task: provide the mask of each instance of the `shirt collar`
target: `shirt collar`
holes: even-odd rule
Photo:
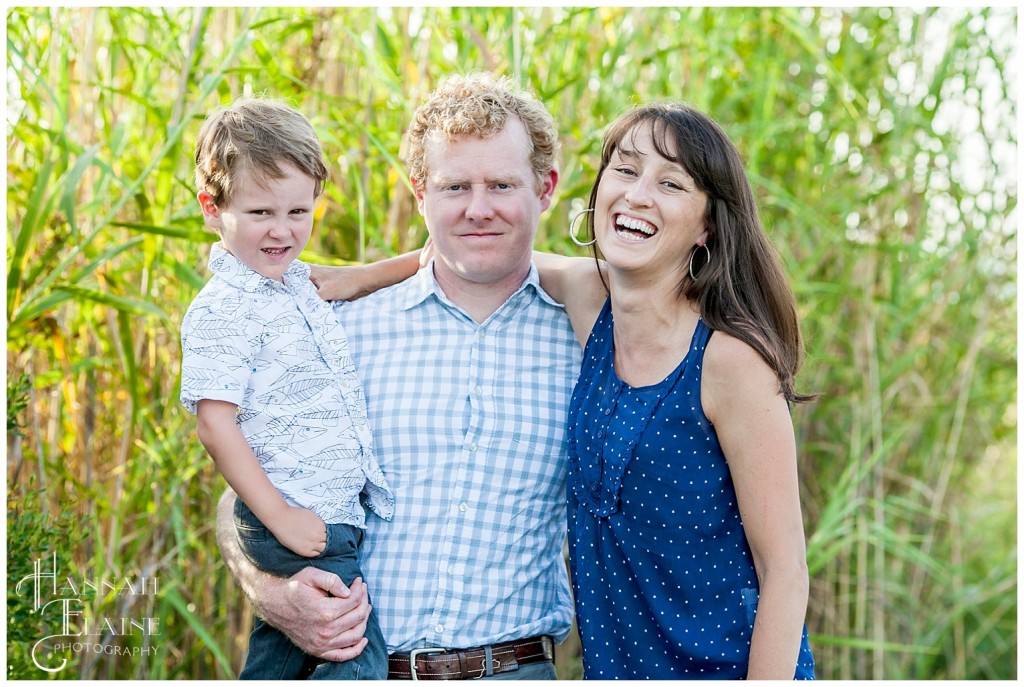
[[[422,303],[431,296],[435,296],[438,300],[453,307],[457,307],[446,295],[436,280],[433,272],[434,262],[432,258],[427,266],[421,269],[410,279],[411,285],[407,292],[405,300],[400,307],[404,310],[410,309]],[[531,263],[529,272],[519,289],[511,296],[510,300],[525,289],[533,289],[546,303],[562,309],[563,305],[556,302],[541,288],[538,271],[535,265]]]
[[[229,284],[244,291],[254,291],[265,289],[268,285],[277,288],[283,287],[281,283],[268,278],[249,268],[225,249],[222,242],[216,242],[211,247],[208,267],[211,273],[218,276]],[[299,280],[309,280],[310,269],[308,265],[298,260],[294,260],[289,266],[283,276],[285,284],[291,286]]]

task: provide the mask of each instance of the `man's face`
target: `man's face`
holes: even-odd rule
[[[500,133],[489,138],[462,135],[453,141],[427,140],[425,151],[427,177],[417,195],[418,206],[432,239],[436,255],[435,275],[442,286],[484,285],[513,289],[518,288],[529,269],[535,235],[541,213],[549,207],[558,172],[551,170],[539,186],[530,164],[528,134],[519,119],[511,119]]]

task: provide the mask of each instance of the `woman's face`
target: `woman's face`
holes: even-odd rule
[[[643,270],[654,278],[659,270],[678,278],[678,270],[684,265],[693,246],[706,241],[705,214],[708,198],[682,166],[661,156],[653,144],[651,123],[640,123],[626,134],[611,157],[599,184],[595,208],[595,232],[599,247],[610,267],[627,270]]]

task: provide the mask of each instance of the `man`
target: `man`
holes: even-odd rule
[[[364,388],[379,461],[395,493],[396,511],[391,523],[368,517],[362,563],[390,655],[391,679],[554,679],[553,644],[566,638],[573,618],[562,549],[565,533],[564,424],[582,353],[563,310],[542,291],[530,258],[541,213],[549,207],[557,181],[557,134],[551,117],[540,103],[503,80],[478,75],[448,78],[416,112],[409,133],[409,170],[419,209],[425,220],[436,257],[409,280],[360,300],[336,305]],[[262,617],[286,633],[305,652],[338,662],[359,654],[367,610],[366,587],[357,581],[349,590],[329,574],[308,569],[285,581],[255,572],[238,554],[232,528],[223,524],[231,498],[222,499],[219,533],[223,553]],[[318,273],[322,292],[330,296],[332,273]]]

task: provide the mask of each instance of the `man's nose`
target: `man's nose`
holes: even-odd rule
[[[494,208],[487,188],[475,185],[471,187],[469,202],[466,211],[467,218],[471,220],[476,221],[491,219],[494,215]]]

